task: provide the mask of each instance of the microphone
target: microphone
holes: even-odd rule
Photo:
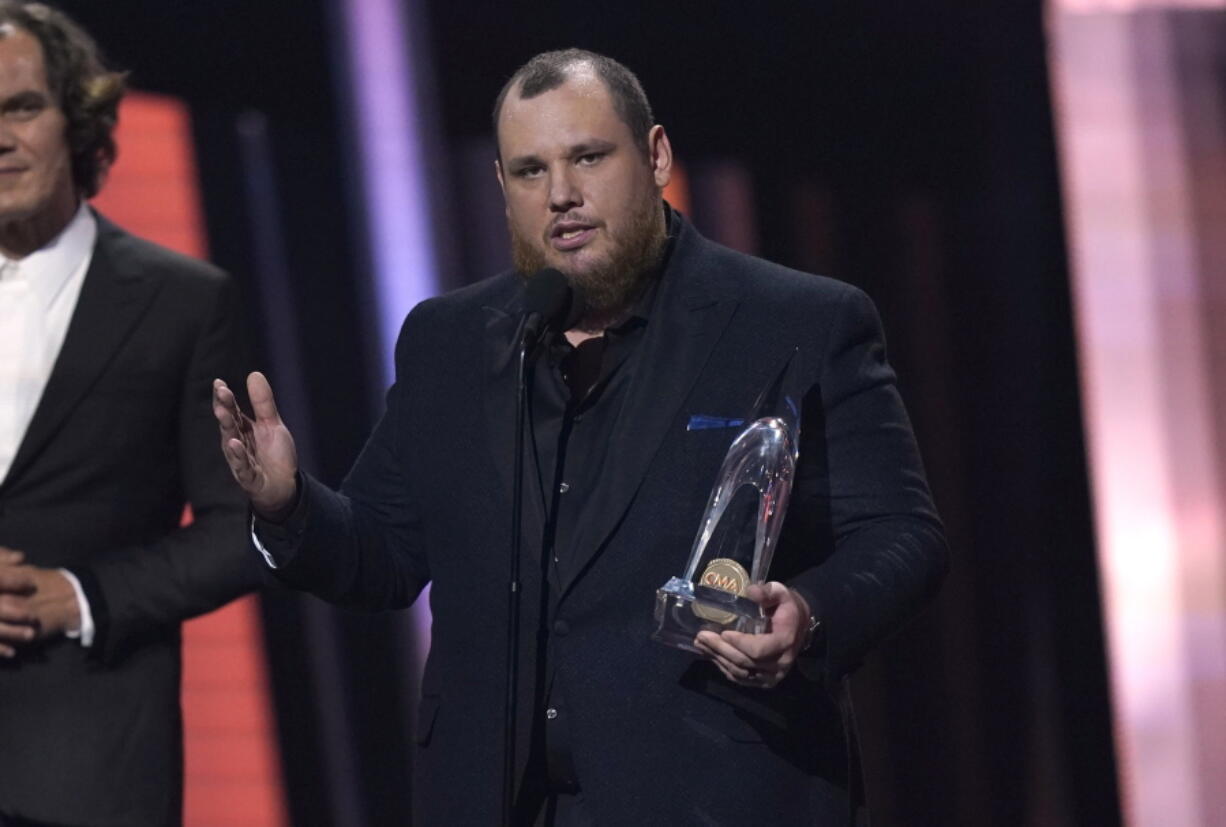
[[[539,353],[541,341],[553,330],[565,331],[579,321],[584,311],[584,302],[580,294],[559,270],[544,267],[527,279],[523,299],[524,317],[520,328],[517,372],[515,418],[514,459],[508,590],[508,608],[503,756],[503,825],[511,825],[513,817],[516,739],[516,721],[519,653],[520,601],[521,593],[520,572],[522,537],[525,417],[531,373],[529,367]]]
[[[576,324],[582,316],[584,308],[581,292],[574,288],[561,272],[553,268],[545,268],[538,271],[528,279],[525,288],[523,304],[525,319],[520,340],[523,347],[530,352],[534,350],[546,333],[557,330],[564,331]]]

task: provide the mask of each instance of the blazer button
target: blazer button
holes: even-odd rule
[[[560,636],[564,636],[568,634],[570,630],[569,624],[563,620],[556,620],[553,625],[553,630],[556,635]]]

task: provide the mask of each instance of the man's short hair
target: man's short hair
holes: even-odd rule
[[[648,150],[648,133],[655,122],[649,101],[636,75],[616,60],[587,50],[572,48],[538,54],[518,69],[504,85],[497,97],[492,113],[494,130],[496,135],[501,110],[508,94],[517,84],[519,98],[529,99],[562,86],[577,68],[590,68],[609,91],[616,112],[629,129],[636,144],[645,154]]]
[[[0,27],[7,25],[31,34],[41,44],[48,86],[67,120],[66,137],[70,153],[74,186],[84,198],[92,197],[100,188],[103,174],[116,158],[117,150],[113,135],[118,118],[118,107],[125,90],[125,74],[108,70],[97,44],[82,28],[61,12],[41,3],[0,0]],[[0,30],[0,38],[8,34]]]

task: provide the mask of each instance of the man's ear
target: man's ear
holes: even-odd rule
[[[510,218],[510,208],[506,193],[505,180],[500,160],[496,158],[494,162],[496,176],[504,199],[504,213],[509,221]]]
[[[673,160],[673,155],[670,142],[663,126],[657,124],[652,127],[648,135],[648,159],[651,166],[656,185],[663,190],[671,179],[671,171]]]

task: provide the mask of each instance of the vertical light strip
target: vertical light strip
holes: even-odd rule
[[[403,319],[416,303],[436,293],[438,283],[429,211],[430,200],[424,166],[420,116],[409,50],[408,26],[411,21],[402,15],[399,0],[344,0],[352,100],[357,114],[357,142],[363,184],[369,249],[378,304],[379,326],[387,360],[385,375],[389,383],[393,375],[392,349]]]
[[[1214,262],[1199,259],[1195,195],[1226,188],[1226,181],[1192,175],[1188,136],[1196,132],[1220,133],[1212,114],[1189,107],[1189,61],[1174,33],[1178,20],[1169,8],[1201,6],[1199,26],[1214,22],[1210,2],[1060,0],[1051,8],[1052,57],[1071,253],[1088,449],[1090,454],[1119,761],[1126,823],[1146,826],[1215,824],[1226,806],[1220,768],[1226,756],[1221,697],[1226,688],[1226,527],[1221,516],[1226,468],[1216,466],[1213,367],[1206,362],[1215,333],[1204,324]],[[1219,137],[1203,143],[1226,160],[1226,142]],[[1200,73],[1220,91],[1209,59]]]
[[[343,0],[350,90],[357,126],[354,141],[359,153],[369,254],[386,384],[394,379],[393,349],[403,319],[416,303],[437,293],[439,281],[432,235],[429,188],[424,163],[423,112],[418,100],[414,62],[425,59],[420,51],[410,52],[412,16],[410,5],[396,0]],[[427,592],[422,593],[412,609],[419,671],[429,645],[430,617]]]

